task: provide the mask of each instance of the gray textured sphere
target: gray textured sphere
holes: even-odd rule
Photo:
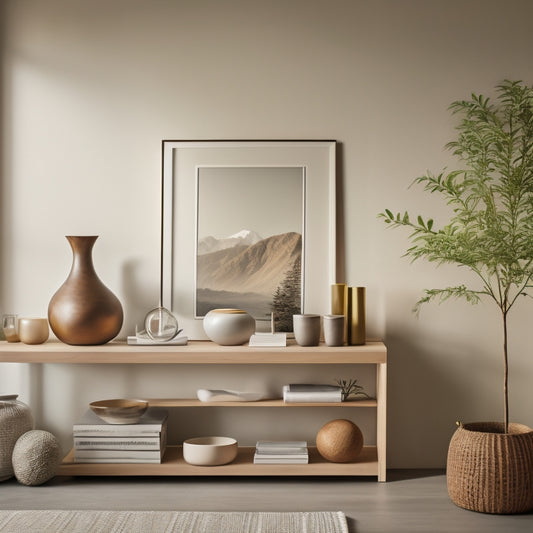
[[[32,430],[23,434],[17,441],[13,450],[12,460],[14,473],[18,481],[25,485],[40,485],[54,477],[62,458],[61,448],[58,439],[52,434],[46,431],[40,430]]]

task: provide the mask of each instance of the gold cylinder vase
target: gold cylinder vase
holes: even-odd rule
[[[344,344],[346,344],[348,340],[348,286],[344,283],[336,283],[331,285],[331,315],[344,315]]]
[[[348,287],[347,292],[348,315],[347,319],[348,325],[348,345],[364,345],[366,342],[366,301],[366,291],[365,287]]]

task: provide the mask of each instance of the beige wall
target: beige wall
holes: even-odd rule
[[[436,269],[423,263],[411,264],[400,257],[408,244],[405,233],[388,231],[375,215],[386,207],[430,214],[438,221],[447,209],[415,189],[406,190],[414,176],[455,163],[442,147],[454,134],[447,104],[474,91],[486,93],[506,77],[533,83],[532,1],[407,1],[309,0],[286,1],[9,0],[2,2],[3,27],[0,312],[14,311],[22,315],[44,315],[51,295],[66,277],[71,261],[65,234],[99,234],[93,257],[100,276],[126,306],[126,335],[157,300],[158,274],[160,139],[229,138],[334,138],[342,144],[339,167],[343,180],[345,270],[348,283],[368,286],[368,335],[384,338],[390,350],[389,463],[391,467],[438,467],[444,465],[447,443],[457,421],[501,419],[501,343],[497,310],[488,303],[474,308],[462,302],[427,307],[417,320],[410,311],[423,288],[456,283],[465,274],[454,268]],[[182,368],[65,367],[54,364],[35,369],[0,364],[0,389],[16,391],[31,404],[41,427],[55,431],[68,446],[70,424],[90,400],[119,395],[192,395],[196,386],[274,386],[294,378],[331,379],[337,375],[304,374],[294,368],[260,373],[241,368],[223,372],[193,368],[190,380]],[[533,376],[531,302],[523,301],[511,316],[511,418],[533,426],[530,385]],[[272,412],[248,421],[244,434],[241,410],[207,420],[213,430],[243,432],[242,439],[253,441],[259,434],[276,435],[280,425]],[[333,415],[321,411],[316,418],[306,413],[300,431],[311,440],[318,425]],[[182,438],[187,422],[181,418],[173,437]],[[285,416],[287,427],[295,426],[292,412]],[[372,427],[365,416],[360,424]]]

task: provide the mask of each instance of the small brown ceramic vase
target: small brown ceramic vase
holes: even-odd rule
[[[115,295],[104,285],[95,272],[92,259],[92,248],[98,236],[67,236],[73,252],[73,261],[71,270],[67,279],[54,295],[49,303],[48,316],[50,327],[60,341],[73,345],[97,345],[106,343],[115,337],[121,329],[123,320],[123,312],[121,304]]]

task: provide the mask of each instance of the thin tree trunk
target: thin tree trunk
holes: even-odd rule
[[[503,386],[504,394],[504,429],[505,433],[508,433],[509,421],[508,388],[508,343],[507,320],[507,312],[503,310],[503,342],[504,364],[504,388]]]

